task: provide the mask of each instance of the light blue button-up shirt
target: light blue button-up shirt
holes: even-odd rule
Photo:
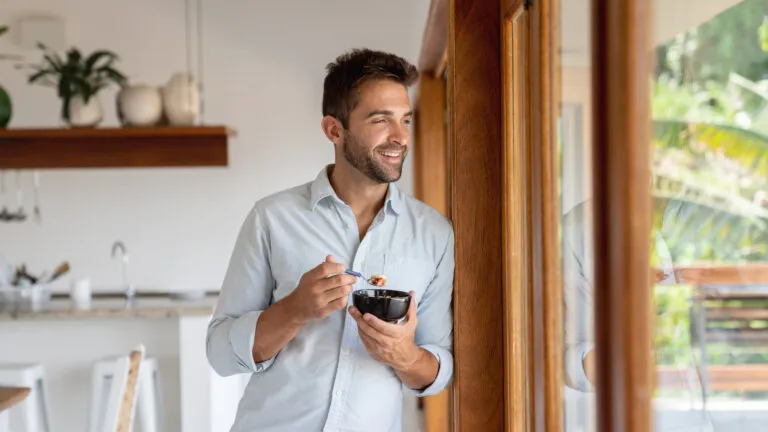
[[[258,318],[263,311],[292,292],[303,274],[323,262],[328,253],[349,268],[367,275],[382,274],[387,276],[387,288],[415,292],[418,321],[414,342],[437,357],[439,365],[438,377],[428,388],[414,392],[420,396],[436,394],[449,385],[453,374],[451,301],[454,269],[453,229],[448,221],[436,211],[399,190],[394,184],[390,184],[384,205],[361,242],[353,210],[338,197],[329,183],[327,166],[314,181],[267,197],[257,202],[241,227],[207,336],[207,356],[212,367],[222,376],[244,373],[252,374],[240,404],[232,431],[287,432],[335,431],[398,432],[402,426],[402,383],[393,370],[370,357],[359,337],[355,322],[344,308],[324,319],[307,323],[276,356],[261,363],[254,363],[252,349]],[[358,281],[354,290],[368,287],[364,281]]]

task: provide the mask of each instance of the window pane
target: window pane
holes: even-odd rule
[[[695,0],[677,1],[657,0],[654,7],[656,18],[656,63],[652,91],[653,206],[652,261],[656,275],[653,295],[655,310],[655,357],[657,365],[657,388],[654,398],[655,430],[736,430],[742,432],[765,430],[768,419],[768,265],[768,95],[768,0]]]
[[[592,181],[591,146],[592,140],[591,123],[592,119],[590,49],[590,2],[586,0],[560,0],[560,82],[555,86],[560,88],[560,102],[558,114],[557,146],[560,156],[559,165],[561,224],[561,249],[564,307],[564,409],[564,430],[571,432],[582,432],[595,430],[595,397],[590,367],[594,345],[593,326],[593,262]]]

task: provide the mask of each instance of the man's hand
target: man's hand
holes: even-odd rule
[[[410,291],[411,299],[405,322],[398,324],[392,324],[379,319],[370,314],[361,315],[360,311],[354,306],[349,307],[349,314],[357,321],[359,335],[370,356],[381,363],[393,368],[404,384],[414,389],[424,389],[434,382],[439,370],[439,363],[434,355],[416,345],[414,338],[417,325],[417,317],[414,291]]]
[[[410,291],[411,299],[405,322],[398,324],[388,323],[370,314],[361,315],[360,311],[354,306],[349,307],[350,314],[357,323],[359,335],[369,354],[376,360],[397,370],[408,370],[419,360],[420,350],[414,341],[415,332],[417,325],[417,319],[414,292]]]
[[[594,349],[586,353],[584,357],[583,364],[585,375],[592,385],[595,385],[596,381],[596,372],[595,361],[596,363],[595,353]]]
[[[260,315],[257,324],[252,351],[254,361],[258,363],[273,357],[299,332],[303,325],[311,320],[324,318],[332,313],[345,307],[351,287],[357,280],[354,276],[343,274],[345,269],[343,265],[334,262],[333,257],[329,255],[323,263],[303,275],[297,288],[289,295],[271,306]]]
[[[344,274],[345,268],[342,264],[336,263],[331,255],[327,255],[325,262],[304,274],[301,278],[298,286],[287,298],[292,317],[300,324],[304,324],[312,320],[325,318],[334,312],[346,308],[348,296],[352,289],[352,285],[357,282],[355,276]]]

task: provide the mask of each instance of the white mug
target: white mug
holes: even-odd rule
[[[89,278],[79,278],[81,279],[76,279],[71,282],[70,291],[70,298],[76,307],[86,307],[90,306],[91,296],[91,286]]]

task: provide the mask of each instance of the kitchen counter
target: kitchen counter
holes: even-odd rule
[[[94,296],[88,308],[76,308],[68,296],[55,296],[50,300],[33,308],[29,303],[18,305],[0,304],[0,321],[19,320],[49,320],[94,318],[98,319],[115,318],[175,318],[189,316],[211,316],[218,297],[216,293],[208,293],[204,296],[196,299],[177,299],[167,295],[137,295],[129,305],[124,297],[118,295]]]

